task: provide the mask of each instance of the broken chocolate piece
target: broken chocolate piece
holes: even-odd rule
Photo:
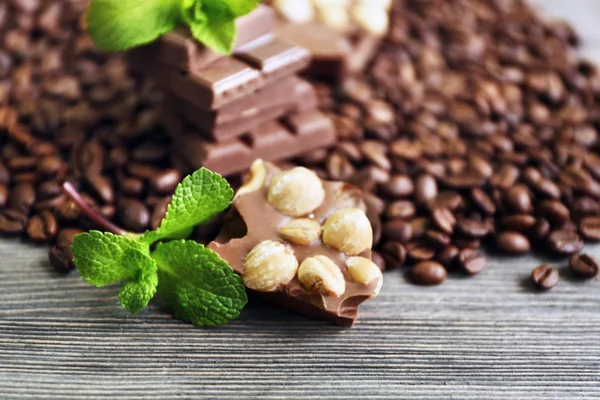
[[[351,326],[356,319],[359,305],[378,293],[382,283],[381,271],[370,259],[372,240],[372,229],[364,213],[365,208],[359,188],[344,183],[321,181],[312,171],[299,167],[284,172],[271,164],[256,160],[245,183],[236,195],[231,212],[219,236],[208,246],[223,258],[243,277],[245,285],[269,300],[305,314],[328,320],[342,326]],[[360,244],[355,249],[340,251],[336,244],[326,245],[319,236],[323,228],[323,241],[328,242],[327,235],[335,234],[336,242]],[[293,212],[295,204],[302,208],[301,214]],[[342,216],[347,213],[354,214],[347,220]]]

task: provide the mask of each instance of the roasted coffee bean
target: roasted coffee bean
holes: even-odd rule
[[[451,241],[451,239],[449,235],[445,233],[435,230],[431,229],[426,231],[424,237],[426,241],[436,247],[441,247],[449,245]]]
[[[407,256],[413,260],[418,261],[424,261],[433,259],[436,253],[436,248],[424,240],[419,240],[417,241],[412,241],[406,245]]]
[[[550,249],[553,252],[560,255],[569,255],[580,252],[583,248],[583,242],[580,236],[573,230],[561,228],[557,230],[552,231],[547,238]]]
[[[117,204],[117,214],[124,228],[136,232],[142,232],[146,230],[150,222],[150,213],[143,203],[136,199],[130,198],[121,198]]]
[[[541,202],[538,206],[538,213],[545,218],[554,226],[560,227],[566,223],[570,220],[570,213],[569,209],[560,202],[555,200],[546,200]]]
[[[367,193],[363,192],[362,194],[362,198],[365,204],[368,211],[376,215],[380,215],[384,212],[385,208],[385,202],[379,197],[371,193]]]
[[[62,192],[61,186],[58,181],[46,181],[42,183],[37,187],[37,197],[40,199],[46,199],[53,198],[60,195]]]
[[[158,193],[163,194],[172,194],[182,178],[180,172],[175,169],[169,169],[161,172],[156,175],[150,179],[150,185],[151,189]]]
[[[456,228],[459,232],[469,237],[476,238],[482,238],[488,235],[492,230],[492,226],[487,221],[483,221],[472,218],[461,218],[457,220]]]
[[[439,208],[445,208],[451,211],[456,211],[464,206],[463,199],[458,193],[450,191],[444,191],[439,193],[436,197],[429,202],[428,205],[430,209]]]
[[[508,215],[504,216],[499,219],[498,223],[501,228],[505,230],[514,231],[524,233],[529,231],[534,228],[537,222],[536,218],[534,216],[527,214],[517,214],[515,215]]]
[[[448,234],[452,234],[454,230],[454,226],[456,225],[456,219],[450,210],[443,208],[435,208],[432,212],[432,218],[435,224],[439,229]]]
[[[560,199],[560,188],[552,181],[548,179],[543,178],[536,182],[533,186],[536,191],[543,196],[547,197],[551,199]]]
[[[581,216],[592,215],[596,215],[600,214],[600,207],[597,201],[590,197],[580,197],[575,200],[573,206],[573,210],[577,215]]]
[[[79,234],[84,233],[84,231],[78,228],[62,228],[58,233],[56,237],[56,244],[59,248],[64,249],[70,249],[74,241],[75,236]]]
[[[105,150],[99,141],[94,140],[84,143],[78,146],[74,147],[71,156],[71,163],[76,174],[81,175],[88,173],[91,174],[101,174],[104,167]]]
[[[85,173],[85,179],[91,190],[95,194],[106,204],[110,204],[114,202],[114,191],[111,183],[109,179],[104,176],[98,174],[92,173]]]
[[[531,237],[533,240],[540,241],[548,237],[550,233],[551,229],[550,223],[546,219],[542,218],[538,218],[535,224],[531,230]]]
[[[0,210],[0,233],[11,234],[17,234],[22,233],[25,227],[27,220],[27,215],[20,211],[12,209],[6,209],[4,210]]]
[[[569,266],[572,272],[578,276],[582,278],[590,279],[595,277],[599,275],[600,271],[600,265],[597,260],[593,257],[587,254],[573,254],[570,258],[569,262]]]
[[[446,268],[450,267],[454,262],[457,258],[460,252],[459,248],[453,245],[447,245],[438,252],[435,258],[440,263]]]
[[[582,219],[579,224],[579,231],[584,239],[592,241],[600,241],[600,217],[594,216],[590,216],[592,217],[587,217]]]
[[[529,252],[531,248],[530,243],[526,236],[518,232],[504,231],[506,232],[500,232],[496,237],[496,244],[499,249],[507,253],[514,254],[523,254]]]
[[[415,200],[418,205],[426,205],[438,195],[438,188],[437,183],[434,177],[430,175],[425,174],[419,176],[416,181],[415,190]]]
[[[365,159],[376,166],[384,170],[390,171],[392,167],[391,163],[386,154],[387,148],[385,144],[381,142],[373,140],[366,140],[359,145],[361,151]]]
[[[415,265],[409,270],[408,275],[412,282],[421,285],[436,285],[440,284],[446,280],[447,273],[444,267],[436,261],[421,261]]]
[[[64,273],[72,271],[76,267],[73,263],[72,256],[69,251],[58,246],[54,246],[50,248],[48,255],[49,261],[56,271]]]
[[[81,212],[80,207],[71,199],[67,199],[60,203],[57,211],[59,218],[64,221],[75,221],[80,218]]]
[[[466,273],[470,275],[474,275],[479,273],[487,267],[488,262],[485,256],[477,250],[469,248],[465,248],[460,251],[457,258],[457,262],[460,268]]]
[[[516,213],[529,213],[532,209],[532,204],[531,199],[528,188],[524,185],[518,184],[506,190],[505,201],[506,208]]]
[[[425,232],[431,225],[430,221],[428,218],[424,217],[416,217],[410,221],[412,229],[412,238],[414,239],[418,239],[422,237],[425,233]]]
[[[371,255],[371,258],[374,263],[382,270],[380,271],[385,271],[386,269],[386,264],[385,260],[378,252],[374,251],[373,251]]]
[[[393,219],[385,222],[382,227],[382,234],[384,239],[390,241],[396,241],[402,243],[408,243],[412,238],[412,226],[410,222],[400,219]]]
[[[388,184],[384,186],[386,193],[395,198],[402,198],[410,196],[414,193],[414,184],[412,180],[409,176],[400,174],[391,176],[390,180]]]
[[[53,214],[49,211],[45,210],[30,218],[27,224],[26,230],[29,238],[35,241],[48,241],[56,236],[58,228],[58,224]]]
[[[554,268],[546,264],[542,264],[537,267],[532,271],[531,278],[534,285],[539,289],[548,290],[556,286],[559,280],[559,276],[558,271]]]
[[[471,189],[471,198],[476,205],[484,212],[489,215],[492,215],[496,213],[496,206],[492,200],[483,190],[478,188]]]
[[[327,158],[326,165],[327,174],[329,179],[334,180],[347,180],[356,172],[351,162],[344,156],[340,154],[334,153]]]
[[[403,266],[406,260],[407,253],[405,247],[401,243],[397,242],[390,241],[383,244],[380,249],[380,255],[385,259],[387,269],[393,269],[398,268]]]
[[[485,178],[479,174],[475,172],[465,172],[455,175],[451,175],[443,177],[442,181],[446,186],[450,188],[459,190],[466,189],[470,189],[480,187],[485,184]]]
[[[405,200],[399,200],[388,204],[385,211],[385,216],[390,219],[398,218],[409,219],[416,215],[416,209],[414,205],[411,201]]]
[[[8,207],[12,209],[20,211],[24,213],[28,213],[31,208],[34,204],[36,199],[36,195],[34,185],[31,183],[19,183],[13,187],[10,191],[8,201]]]
[[[5,185],[0,184],[0,208],[3,208],[7,203],[9,194],[7,186]]]
[[[51,155],[42,157],[37,163],[36,168],[37,175],[43,178],[62,178],[66,171],[66,167],[62,160],[57,156]]]
[[[519,169],[515,166],[511,164],[503,164],[499,169],[490,179],[491,185],[500,189],[506,190],[510,188],[514,185],[517,180],[519,176]]]
[[[8,170],[4,164],[3,165],[2,161],[0,157],[0,184],[7,185],[10,181],[10,174]]]

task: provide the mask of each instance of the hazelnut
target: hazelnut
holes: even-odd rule
[[[274,291],[290,282],[294,277],[298,269],[298,262],[292,249],[283,243],[269,240],[265,240],[256,245],[248,254],[245,259],[245,269],[243,277],[244,285],[250,289],[261,291]]]
[[[362,2],[355,5],[351,10],[351,16],[353,20],[358,26],[374,36],[383,36],[387,33],[389,22],[386,10],[382,7],[369,3]]]
[[[308,245],[319,239],[321,232],[321,226],[317,221],[306,218],[300,218],[298,219],[294,219],[281,226],[279,231],[282,237],[289,242],[298,245]]]
[[[350,21],[347,8],[339,5],[335,4],[331,4],[325,5],[319,8],[318,13],[319,20],[325,24],[335,29],[342,30],[346,30],[350,28]]]
[[[345,279],[340,269],[332,260],[325,256],[316,256],[305,259],[301,264],[298,270],[298,278],[306,290],[312,292],[319,292],[327,295],[338,296],[342,295],[345,291]]]
[[[264,185],[266,178],[267,173],[266,168],[264,162],[260,159],[256,159],[253,163],[248,172],[244,177],[244,181],[243,185],[239,188],[236,194],[236,198],[240,196],[260,189]]]
[[[303,167],[295,167],[290,170],[281,172],[273,177],[270,182],[268,190],[268,200],[277,210],[286,215],[294,217],[302,216],[310,213],[319,207],[322,203],[325,196],[325,192],[321,181],[315,173]]]
[[[392,0],[360,0],[357,2],[362,3],[369,3],[370,6],[377,6],[382,8],[388,11],[391,9],[392,5]]]
[[[322,236],[324,243],[350,255],[356,255],[370,248],[373,243],[373,230],[367,217],[362,210],[354,208],[347,208],[336,211],[325,222]]]
[[[293,23],[306,23],[314,20],[314,9],[308,0],[275,0],[274,5],[275,9],[287,20]]]
[[[379,281],[373,293],[372,297],[377,296],[383,284],[383,278],[381,270],[375,263],[368,259],[363,257],[351,257],[346,260],[347,271],[350,277],[353,281],[367,285],[375,280]]]

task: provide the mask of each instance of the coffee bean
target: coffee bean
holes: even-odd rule
[[[531,230],[531,237],[533,240],[540,241],[548,237],[550,233],[551,229],[550,223],[546,219],[542,218],[538,218],[535,224]]]
[[[548,290],[556,286],[559,280],[559,275],[557,270],[546,264],[542,264],[537,267],[532,271],[531,278],[535,286],[540,289],[544,290]]]
[[[17,234],[22,233],[25,227],[27,220],[27,215],[18,210],[10,209],[0,210],[0,233],[11,234]]]
[[[447,234],[452,234],[456,223],[456,219],[450,210],[443,208],[437,208],[432,211],[432,218],[437,227]]]
[[[536,218],[534,216],[527,214],[517,214],[515,215],[507,215],[500,218],[498,222],[499,225],[502,229],[524,233],[529,231],[534,228],[537,222]]]
[[[70,199],[66,199],[66,200],[60,203],[57,211],[59,218],[64,221],[76,221],[81,216],[81,211],[78,205],[74,201]]]
[[[379,197],[371,193],[363,192],[362,194],[362,198],[366,206],[368,211],[376,215],[380,215],[384,212],[385,208],[385,202]]]
[[[412,179],[406,175],[400,174],[391,176],[389,183],[384,187],[386,192],[391,196],[395,198],[402,198],[407,197],[412,195],[414,191],[414,185]]]
[[[179,171],[175,169],[169,169],[161,172],[152,178],[150,180],[150,187],[158,193],[171,195],[173,193],[176,187],[182,179],[181,175]]]
[[[487,267],[488,262],[486,258],[483,254],[476,250],[469,248],[463,248],[458,255],[457,261],[460,268],[465,272],[470,275],[474,275],[479,273]]]
[[[500,189],[506,190],[512,187],[515,183],[520,175],[519,170],[517,167],[511,164],[503,164],[499,169],[490,179],[491,185]]]
[[[533,186],[535,190],[543,196],[547,197],[551,199],[560,199],[560,188],[555,183],[548,179],[543,178],[536,182]]]
[[[37,163],[36,168],[37,175],[43,178],[62,178],[66,170],[66,166],[59,157],[52,155],[42,157]]]
[[[492,215],[496,213],[496,206],[492,200],[483,190],[478,188],[471,189],[471,198],[476,205],[484,212],[489,215]]]
[[[449,235],[445,233],[435,230],[431,229],[426,231],[424,237],[426,241],[436,247],[441,247],[449,245],[451,241],[451,239]]]
[[[385,216],[390,219],[399,218],[408,219],[413,217],[416,213],[416,209],[414,205],[411,201],[405,200],[398,200],[388,204],[385,210]]]
[[[569,264],[570,268],[577,276],[588,279],[593,278],[599,275],[600,271],[600,265],[597,260],[593,257],[587,254],[574,254],[570,257]]]
[[[507,253],[516,254],[523,254],[529,252],[531,248],[530,243],[526,236],[518,232],[505,231],[500,233],[496,237],[496,244],[499,249]]]
[[[142,232],[147,229],[150,222],[150,213],[143,203],[136,199],[130,198],[123,198],[118,201],[117,206],[117,214],[124,227],[134,232]]]
[[[551,232],[548,237],[548,243],[551,251],[560,255],[568,255],[580,252],[583,247],[583,242],[578,234],[574,231],[562,228]]]
[[[412,226],[410,222],[400,219],[393,219],[384,223],[382,227],[382,233],[384,240],[395,241],[402,243],[408,243],[412,238]]]
[[[378,167],[390,171],[392,166],[390,161],[386,155],[387,149],[384,143],[373,140],[366,140],[360,144],[360,148],[363,155],[367,160]]]
[[[9,193],[7,186],[5,185],[0,184],[0,208],[2,208],[7,204]]]
[[[570,220],[570,213],[569,209],[560,202],[555,200],[543,200],[538,206],[538,211],[540,215],[544,217],[554,226],[560,227]]]
[[[35,241],[48,241],[56,236],[58,228],[58,224],[53,214],[46,210],[30,218],[27,224],[26,230],[29,238]]]
[[[471,218],[460,218],[457,222],[456,229],[461,233],[467,236],[474,238],[482,238],[488,235],[492,231],[492,227],[487,221],[483,221]]]
[[[470,189],[480,187],[485,184],[485,178],[476,172],[464,172],[460,174],[447,176],[442,179],[443,184],[450,188],[459,190],[466,189]]]
[[[507,190],[505,197],[505,204],[508,209],[513,211],[516,213],[529,213],[532,209],[532,204],[531,199],[528,188],[524,185],[518,184]]]
[[[445,267],[447,268],[451,266],[457,258],[460,252],[459,248],[453,245],[447,245],[439,251],[435,258],[439,262]]]
[[[54,268],[59,272],[65,273],[75,269],[72,259],[72,255],[67,251],[57,246],[54,246],[50,248],[48,255],[49,261]]]
[[[593,216],[587,217],[582,219],[579,224],[579,231],[584,239],[592,241],[600,241],[600,217]]]
[[[386,264],[385,260],[378,252],[374,251],[373,251],[371,255],[371,258],[374,263],[382,270],[380,271],[385,271],[386,269]]]
[[[34,204],[36,199],[36,195],[34,185],[31,183],[19,183],[12,188],[9,194],[8,203],[8,207],[12,209],[20,211],[24,213],[28,213],[31,208]]]
[[[78,228],[62,228],[58,233],[56,237],[56,244],[59,248],[69,250],[69,252],[74,240],[75,236],[85,232]]]
[[[595,215],[600,214],[600,207],[597,201],[590,197],[580,197],[574,200],[573,209],[575,213],[581,216],[588,215]]]
[[[462,197],[458,193],[450,191],[445,191],[439,193],[435,198],[429,201],[428,205],[430,209],[441,208],[445,208],[451,211],[455,211],[459,209],[464,205]]]
[[[430,201],[434,199],[438,194],[438,190],[437,183],[434,177],[430,175],[425,174],[418,177],[416,181],[415,194],[415,200],[417,204],[422,205],[426,205]]]
[[[106,204],[110,204],[114,202],[114,191],[110,180],[103,176],[98,174],[92,173],[85,173],[85,179],[93,193],[94,193]]]
[[[406,260],[406,256],[407,256],[405,247],[401,243],[392,241],[390,242],[386,242],[380,249],[380,255],[385,259],[387,269],[393,269],[398,268],[403,266]]]
[[[424,240],[419,240],[417,241],[412,241],[406,245],[407,256],[413,260],[420,261],[424,261],[433,259],[436,253],[436,248]]]
[[[436,285],[440,284],[446,280],[447,273],[443,266],[437,262],[433,261],[421,261],[412,267],[409,271],[408,276],[412,282],[421,285]]]

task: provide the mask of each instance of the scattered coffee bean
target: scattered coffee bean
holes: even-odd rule
[[[397,242],[386,242],[380,249],[380,255],[385,259],[387,269],[393,269],[401,267],[404,265],[407,256],[405,247],[401,243]]]
[[[453,245],[446,245],[443,249],[439,251],[435,258],[439,262],[447,269],[449,267],[453,264],[460,252],[459,248]]]
[[[588,279],[593,278],[599,275],[600,271],[600,265],[597,260],[593,257],[587,254],[574,254],[570,257],[569,264],[570,268],[577,276]]]
[[[409,271],[408,275],[412,282],[421,285],[436,285],[440,284],[446,280],[447,274],[446,270],[440,263],[433,261],[421,261],[413,266]]]
[[[534,228],[537,222],[536,218],[534,216],[527,214],[519,214],[515,215],[508,215],[504,216],[499,219],[499,225],[502,229],[514,231],[524,233],[529,231]]]
[[[411,242],[406,245],[407,256],[413,260],[418,261],[424,261],[433,259],[436,253],[436,248],[425,240],[420,240]]]
[[[150,213],[143,203],[136,199],[130,198],[122,198],[117,204],[117,214],[124,228],[136,232],[143,232],[148,228],[150,221]]]
[[[382,229],[382,234],[385,240],[396,241],[404,244],[409,242],[412,238],[412,227],[411,223],[401,219],[395,219],[393,220],[387,221],[383,224]]]
[[[579,235],[574,231],[565,228],[553,231],[549,234],[548,239],[551,251],[557,254],[562,255],[569,255],[580,252],[583,248],[583,242]]]
[[[432,216],[433,220],[438,228],[444,232],[448,234],[452,234],[456,223],[456,219],[450,210],[443,208],[437,208],[432,211]]]
[[[579,231],[584,239],[592,241],[600,241],[600,217],[591,216],[593,217],[587,217],[582,219],[579,224]]]
[[[558,271],[554,268],[546,264],[542,264],[535,268],[532,272],[531,277],[532,281],[537,288],[544,290],[548,290],[556,286],[559,280],[559,275]]]
[[[463,271],[470,275],[474,275],[479,273],[486,268],[488,263],[486,258],[483,254],[476,250],[467,248],[461,250],[458,256],[457,260],[460,267]]]
[[[496,238],[496,244],[499,249],[507,253],[514,254],[523,254],[529,252],[531,248],[530,243],[526,236],[518,232],[514,232],[506,231],[498,234]]]
[[[56,236],[58,228],[58,223],[53,214],[49,211],[45,210],[30,218],[27,224],[26,230],[29,237],[30,238],[35,241],[48,241]]]
[[[27,215],[17,210],[11,209],[6,209],[4,210],[0,210],[0,233],[7,234],[20,234],[25,229],[25,225],[27,221]]]
[[[48,256],[51,264],[58,272],[64,273],[69,272],[76,268],[72,260],[72,256],[69,252],[64,250],[57,246],[54,246],[50,248]]]
[[[568,208],[560,202],[555,200],[545,200],[540,203],[538,207],[538,211],[540,215],[544,217],[554,226],[561,227],[570,220],[570,212]]]
[[[182,177],[179,171],[175,169],[170,169],[159,173],[150,179],[150,185],[152,189],[158,193],[163,194],[172,194],[179,183],[181,181]]]

